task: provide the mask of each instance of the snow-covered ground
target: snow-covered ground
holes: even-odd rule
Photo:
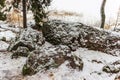
[[[7,52],[0,52],[0,80],[23,80],[18,78],[22,78],[21,72],[22,68],[22,67],[24,64],[26,60],[26,58],[22,58],[22,57],[18,59],[11,59],[11,54],[13,53]]]
[[[74,70],[67,67],[65,65],[67,62],[63,64],[58,68],[56,69],[52,69],[45,72],[39,72],[36,74],[32,76],[30,76],[24,77],[24,80],[114,80],[114,79],[117,74],[112,74],[106,73],[102,71],[102,67],[112,62],[114,62],[118,60],[120,60],[120,56],[116,57],[117,56],[112,56],[105,53],[100,52],[96,51],[89,50],[85,48],[80,48],[76,51],[72,53],[80,57],[81,57],[84,63],[84,67],[82,71]],[[0,53],[0,80],[22,80],[23,78],[21,74],[21,71],[22,67],[26,60],[26,58],[21,58],[23,57],[16,59],[11,59],[10,57],[12,53],[4,52],[5,53],[1,52]]]
[[[89,50],[85,48],[81,48],[77,49],[78,50],[72,53],[80,57],[81,57],[84,63],[84,66],[82,71],[74,70],[69,68],[64,65],[68,62],[66,62],[59,67],[60,68],[55,69],[51,69],[45,72],[39,72],[36,74],[32,76],[28,76],[24,77],[21,75],[21,71],[22,67],[24,64],[26,60],[27,59],[22,57],[15,59],[11,59],[11,55],[12,53],[6,51],[6,50],[9,45],[9,43],[2,41],[0,41],[0,51],[1,49],[0,56],[0,80],[114,80],[114,79],[117,74],[112,74],[103,72],[102,70],[103,66],[104,66],[110,63],[120,60],[120,56],[114,56],[104,53],[97,51]],[[10,34],[8,30],[7,33],[7,34],[11,35],[11,32]],[[14,37],[10,36],[8,37],[12,38]],[[46,46],[48,46],[48,43],[46,43]],[[2,32],[2,31],[0,32],[1,34]]]
[[[0,51],[6,51],[8,46],[9,46],[9,44],[3,41],[0,41]]]
[[[108,64],[109,63],[119,60],[120,60],[120,56],[118,57],[112,56],[101,52],[89,50],[85,48],[80,48],[76,51],[74,52],[72,52],[76,55],[82,58],[82,59],[84,63],[84,67],[82,71],[79,71],[71,69],[65,66],[65,63],[61,65],[58,69],[52,69],[48,71],[44,72],[40,73],[42,72],[38,72],[36,75],[30,76],[29,76],[25,79],[30,80],[114,80],[114,79],[116,75],[117,74],[109,74],[102,71],[102,67]],[[95,61],[96,59],[96,63]],[[100,62],[102,63],[99,63]]]

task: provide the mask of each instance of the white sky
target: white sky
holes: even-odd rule
[[[51,5],[52,9],[61,10],[72,11],[80,13],[84,13],[82,14],[87,17],[92,19],[93,18],[97,18],[95,19],[100,20],[100,8],[102,0],[53,0],[52,3],[52,7]],[[120,0],[107,0],[106,5],[105,11],[106,11],[107,20],[112,19],[116,19],[117,14],[120,4]]]

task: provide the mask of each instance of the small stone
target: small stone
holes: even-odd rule
[[[116,73],[120,72],[120,68],[118,67],[116,67],[112,65],[107,65],[109,66],[105,66],[103,67],[103,71],[109,73]]]

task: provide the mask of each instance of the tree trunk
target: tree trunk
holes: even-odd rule
[[[26,13],[26,0],[21,1],[23,2],[23,27],[26,28],[27,28],[27,24]]]
[[[105,8],[106,0],[103,0],[101,7],[101,28],[104,28],[105,20],[105,10],[104,12]]]

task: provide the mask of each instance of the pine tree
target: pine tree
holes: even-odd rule
[[[30,0],[31,9],[34,15],[34,19],[35,19],[36,26],[38,29],[42,27],[40,26],[43,26],[43,24],[47,18],[47,13],[45,12],[45,8],[50,5],[51,0]]]
[[[1,11],[5,5],[5,0],[0,0],[0,20],[5,20],[6,19],[6,15],[2,12]]]

